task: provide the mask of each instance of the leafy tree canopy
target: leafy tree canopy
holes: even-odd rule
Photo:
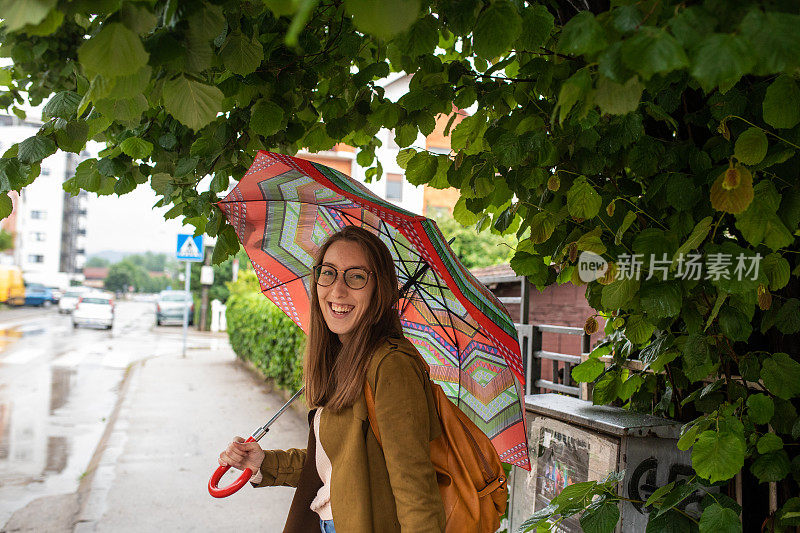
[[[728,481],[740,470],[755,483],[779,482],[778,495],[798,494],[798,447],[782,445],[800,438],[798,247],[800,150],[800,8],[795,0],[587,0],[434,0],[264,0],[260,1],[0,0],[0,50],[14,65],[0,70],[0,105],[16,112],[26,97],[34,106],[46,100],[44,125],[36,135],[10,148],[0,159],[0,191],[19,190],[38,176],[40,161],[58,149],[79,152],[89,138],[107,143],[99,157],[84,161],[64,187],[71,193],[124,194],[146,183],[158,193],[169,218],[183,216],[200,231],[216,237],[215,263],[239,249],[235,234],[212,205],[232,180],[241,178],[259,148],[294,153],[303,146],[317,152],[342,141],[361,149],[357,159],[374,179],[383,173],[374,158],[380,128],[394,129],[409,181],[461,189],[455,219],[520,237],[511,266],[541,288],[558,280],[582,283],[576,263],[585,251],[599,255],[611,265],[601,279],[588,281],[585,294],[593,307],[607,315],[608,341],[575,376],[595,383],[594,400],[664,414],[687,422],[679,446],[690,451],[698,482]],[[672,509],[692,487],[674,483],[646,502],[665,511],[651,514],[660,529],[731,527],[738,511],[724,501],[706,505],[699,523]],[[412,145],[418,133],[430,134],[438,114],[450,114],[453,107],[477,111],[450,129],[453,155],[431,154]],[[745,530],[760,528],[766,517],[777,528],[795,524],[798,501],[780,499],[782,509],[773,516],[757,504],[745,506]],[[397,102],[388,101],[378,81],[395,70],[413,74],[410,91]],[[584,514],[583,526],[604,531],[614,517],[602,504]],[[726,258],[736,265],[759,264],[743,281],[720,272]],[[640,279],[618,275],[628,270],[623,253],[644,262]],[[686,276],[694,253],[705,268],[697,279]],[[0,216],[11,212],[10,198],[0,194]],[[200,178],[213,175],[209,190],[197,190]]]

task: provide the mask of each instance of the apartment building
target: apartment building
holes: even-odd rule
[[[79,195],[74,197],[66,193],[62,187],[64,181],[73,176],[78,163],[88,156],[59,151],[42,161],[40,176],[17,196],[13,194],[14,210],[12,215],[3,221],[3,228],[15,235],[14,263],[21,268],[29,281],[39,281],[57,273],[80,274],[85,261],[86,215],[87,193],[82,191]],[[35,134],[42,124],[28,120],[21,120],[15,116],[0,115],[0,154],[15,144]]]

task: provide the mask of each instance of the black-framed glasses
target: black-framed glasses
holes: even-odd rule
[[[359,267],[352,267],[341,271],[329,265],[318,265],[313,268],[314,278],[317,284],[324,287],[330,286],[336,281],[339,272],[343,272],[345,284],[350,288],[356,290],[363,289],[366,285],[372,272]]]

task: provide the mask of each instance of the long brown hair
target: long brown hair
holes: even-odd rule
[[[366,229],[355,226],[347,226],[327,239],[318,251],[314,261],[315,266],[322,263],[326,252],[333,243],[342,240],[359,244],[367,257],[367,268],[374,273],[375,289],[363,319],[354,329],[349,343],[344,347],[337,336],[328,328],[319,305],[316,283],[312,279],[311,288],[310,322],[304,361],[304,378],[306,402],[310,408],[325,407],[335,412],[352,405],[363,391],[369,360],[373,352],[386,337],[403,333],[396,305],[398,301],[398,282],[393,260],[387,247],[378,237]]]

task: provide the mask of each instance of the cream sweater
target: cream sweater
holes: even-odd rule
[[[313,423],[316,442],[316,455],[315,460],[318,474],[323,483],[316,496],[310,506],[311,510],[316,512],[322,520],[333,520],[330,492],[332,468],[331,462],[324,450],[319,437],[320,431],[319,431],[322,408],[320,408],[316,411]]]

